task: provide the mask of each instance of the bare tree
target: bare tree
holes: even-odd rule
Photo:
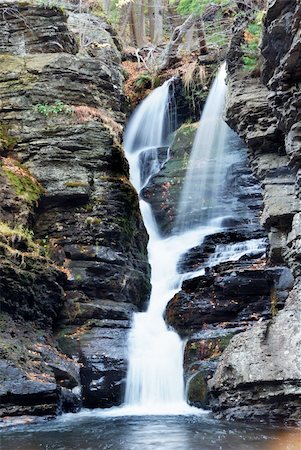
[[[169,42],[162,53],[158,67],[158,71],[161,71],[167,68],[170,64],[173,58],[175,58],[179,46],[184,36],[187,32],[196,22],[199,18],[199,15],[195,14],[191,14],[184,22],[181,26],[176,27]]]
[[[133,45],[139,48],[143,47],[146,43],[145,30],[145,25],[144,4],[144,0],[136,0],[130,3],[130,19],[129,19],[131,39]]]

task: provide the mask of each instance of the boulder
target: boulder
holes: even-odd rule
[[[225,351],[213,377],[209,382],[211,397],[211,405],[216,416],[234,419],[243,419],[264,420],[268,419],[276,421],[296,422],[300,419],[301,409],[301,387],[300,378],[301,356],[300,309],[301,292],[299,283],[291,292],[284,308],[272,320],[257,324],[251,329],[234,337]]]

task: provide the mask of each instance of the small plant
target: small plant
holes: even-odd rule
[[[63,2],[58,0],[50,1],[52,0],[37,0],[37,4],[42,7],[51,9],[55,9],[61,12],[61,13],[65,13],[65,7]]]
[[[249,24],[245,31],[244,36],[245,43],[241,47],[243,51],[242,61],[244,66],[244,70],[251,71],[255,69],[257,65],[259,51],[258,50],[262,35],[264,11],[259,11],[256,16],[255,20]]]
[[[85,220],[85,224],[89,227],[91,227],[99,225],[103,222],[102,221],[100,218],[96,217],[87,217]]]
[[[39,245],[34,242],[33,239],[34,233],[30,230],[23,226],[19,225],[14,227],[10,227],[7,223],[0,221],[0,241],[5,244],[7,248],[18,248],[22,243],[21,247],[26,247],[27,252],[32,252],[39,255],[40,253],[40,249]]]
[[[58,100],[52,104],[39,104],[35,105],[34,110],[47,117],[50,115],[65,114],[70,115],[74,112],[72,108],[61,101]]]
[[[140,75],[136,78],[135,83],[136,87],[140,89],[148,86],[149,84],[149,88],[152,84],[152,79],[151,75],[145,73]]]

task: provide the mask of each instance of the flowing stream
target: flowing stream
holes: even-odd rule
[[[232,154],[225,152],[227,137],[229,129],[223,118],[226,89],[225,79],[226,75],[226,67],[225,62],[221,67],[210,90],[201,118],[200,123],[194,141],[179,205],[176,224],[176,229],[181,232],[188,230],[197,226],[210,223],[213,219],[217,219],[225,214],[225,210],[224,206],[220,200],[220,194],[223,188],[226,173],[227,169],[233,162],[231,158]]]
[[[148,254],[152,271],[151,282],[152,287],[148,310],[144,313],[135,314],[129,341],[129,366],[127,379],[124,411],[133,414],[176,414],[193,412],[195,408],[190,408],[185,401],[182,360],[183,345],[178,335],[167,327],[164,321],[163,316],[166,304],[180,288],[182,276],[177,273],[176,266],[180,255],[200,240],[200,231],[191,231],[180,237],[176,235],[163,239],[160,234],[149,204],[140,198],[140,208],[149,236]],[[158,172],[169,156],[169,147],[172,141],[172,132],[175,127],[174,122],[172,80],[169,80],[147,97],[137,109],[131,118],[125,132],[125,150],[130,166],[131,180],[139,194],[152,176]]]
[[[66,414],[53,421],[24,425],[17,425],[4,429],[1,438],[1,448],[8,450],[42,449],[69,450],[138,450],[142,449],[169,450],[270,450],[278,448],[297,448],[288,446],[280,447],[283,442],[297,442],[299,436],[296,430],[286,431],[271,426],[217,421],[209,415],[187,405],[184,392],[182,360],[183,345],[177,334],[167,328],[163,319],[166,304],[180,288],[183,279],[197,276],[198,272],[181,274],[177,270],[178,259],[189,249],[201,243],[205,236],[219,231],[225,214],[230,208],[221,202],[225,170],[233,161],[233,155],[227,153],[227,128],[222,119],[225,90],[224,79],[226,68],[222,67],[208,99],[200,124],[193,150],[192,158],[180,204],[178,218],[174,233],[168,238],[161,237],[150,206],[141,198],[140,205],[145,225],[149,234],[149,259],[152,270],[151,284],[152,288],[148,311],[135,315],[129,343],[129,366],[127,380],[125,404],[121,408],[84,410],[76,414]],[[125,147],[130,166],[131,180],[139,193],[154,174],[158,172],[169,157],[169,148],[172,142],[172,133],[175,128],[175,116],[173,100],[173,80],[169,80],[149,96],[133,114],[125,133]],[[209,262],[211,266],[226,260],[234,260],[245,254],[264,250],[264,242],[259,238],[238,244],[217,246]],[[194,171],[194,164],[201,170],[201,175]],[[205,196],[208,202],[198,202]],[[206,143],[210,143],[210,153]],[[165,415],[164,419],[155,416]],[[195,182],[201,184],[197,189]]]
[[[201,243],[204,237],[219,230],[224,211],[221,207],[218,193],[222,189],[227,167],[231,164],[224,155],[227,127],[222,117],[226,90],[225,81],[225,64],[220,70],[211,90],[202,116],[194,144],[179,208],[178,226],[175,232],[168,238],[162,238],[160,234],[149,204],[140,198],[140,208],[149,236],[148,254],[152,272],[151,279],[152,290],[147,312],[135,314],[129,340],[129,365],[127,378],[124,411],[131,414],[168,414],[195,413],[200,411],[187,405],[185,399],[183,369],[183,345],[178,335],[166,326],[163,316],[167,302],[180,290],[183,279],[192,277],[191,273],[182,275],[177,270],[177,264],[181,255],[194,246]],[[169,157],[169,147],[172,141],[172,132],[175,127],[173,120],[172,84],[174,80],[169,80],[147,97],[136,110],[130,120],[125,132],[125,150],[130,166],[131,180],[138,193],[146,186],[151,177],[157,173]]]

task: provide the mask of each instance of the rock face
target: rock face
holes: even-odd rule
[[[180,197],[181,190],[185,176],[190,153],[197,128],[197,123],[188,124],[184,123],[175,133],[174,140],[170,149],[170,158],[165,162],[163,167],[157,175],[153,176],[149,183],[143,190],[142,194],[145,199],[151,206],[157,222],[163,235],[167,235],[171,233],[176,217],[177,208]]]
[[[296,422],[300,419],[301,409],[301,382],[300,378],[301,364],[300,300],[301,295],[300,288],[294,288],[291,292],[284,309],[277,314],[272,320],[263,322],[255,326],[250,330],[233,338],[224,353],[213,378],[209,383],[211,394],[215,400],[213,407],[218,417],[236,418],[241,419],[249,418],[263,420],[267,419]]]
[[[301,302],[300,279],[300,160],[301,156],[299,131],[301,118],[298,103],[300,95],[301,67],[300,27],[301,11],[299,2],[275,0],[270,2],[264,24],[264,32],[262,42],[263,63],[262,68],[262,81],[246,76],[236,69],[230,78],[227,116],[229,122],[245,140],[249,146],[251,163],[262,184],[264,207],[261,219],[262,223],[269,232],[270,250],[269,256],[272,263],[286,264],[294,276],[294,287],[291,291],[283,309],[271,319],[256,325],[251,329],[234,337],[223,354],[214,377],[209,381],[213,411],[220,417],[244,419],[279,420],[293,422],[300,420],[301,412],[300,393],[301,373],[300,318]]]
[[[126,365],[125,358],[126,337],[132,313],[143,308],[149,294],[149,269],[146,253],[147,236],[139,211],[137,195],[128,180],[128,166],[119,143],[124,119],[122,86],[123,78],[120,63],[119,43],[111,28],[100,19],[84,14],[71,13],[69,17],[57,9],[2,2],[0,6],[0,102],[1,198],[0,221],[5,232],[2,240],[0,276],[2,310],[5,314],[2,335],[7,347],[22,337],[25,362],[10,361],[9,352],[5,353],[1,373],[5,389],[3,415],[24,413],[23,402],[28,406],[27,414],[52,414],[61,408],[70,409],[71,389],[83,383],[83,401],[86,406],[109,406],[120,403]],[[26,365],[42,335],[42,344],[51,346],[53,354],[59,355],[53,336],[53,328],[60,343],[61,359],[73,362],[78,374],[76,382],[69,383],[70,374],[61,368],[47,369],[48,385],[43,384],[44,366],[51,367],[52,356],[39,352],[40,369],[33,372],[40,380],[31,379]],[[45,389],[45,408],[33,407],[35,392]],[[15,337],[4,331],[6,321],[21,321]],[[85,37],[90,44],[83,43],[77,36],[84,23],[89,25]],[[15,388],[8,381],[9,374],[15,371],[16,375]],[[20,398],[23,383],[28,396],[24,401]],[[33,333],[30,340],[27,333],[32,326]],[[79,405],[76,397],[73,405]]]

